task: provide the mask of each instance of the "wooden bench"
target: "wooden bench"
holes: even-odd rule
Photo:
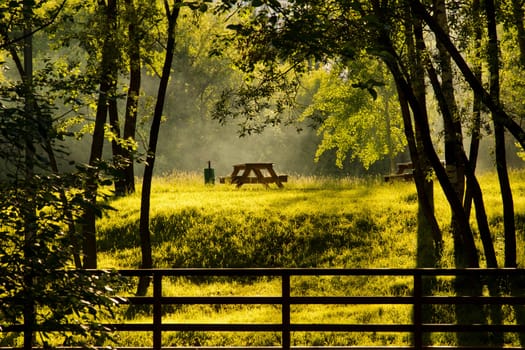
[[[404,163],[397,163],[397,172],[393,174],[390,174],[384,177],[385,182],[387,182],[397,180],[411,181],[413,178],[413,166],[412,162],[406,162]]]
[[[385,182],[387,182],[397,180],[411,181],[413,178],[413,172],[414,168],[412,162],[406,162],[402,163],[397,163],[397,172],[393,174],[390,174],[384,177]],[[445,161],[441,159],[441,163],[444,167],[445,165]]]

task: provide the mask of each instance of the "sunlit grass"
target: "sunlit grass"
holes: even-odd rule
[[[290,267],[409,268],[416,267],[418,202],[414,184],[410,182],[385,183],[380,179],[291,177],[282,189],[254,184],[238,188],[226,184],[205,185],[201,174],[185,173],[155,178],[151,200],[151,228],[154,262],[156,267]],[[98,221],[99,243],[99,267],[136,268],[140,263],[138,231],[140,187],[138,193],[112,201],[110,205],[116,209]],[[405,277],[324,277],[292,277],[292,295],[411,295],[411,281]],[[351,306],[295,306],[292,311],[293,321],[301,323],[411,323],[411,310],[405,306],[371,305]],[[280,296],[280,280],[275,278],[243,279],[214,278],[206,279],[169,278],[163,282],[163,294],[169,296],[202,296],[225,295],[250,296]],[[230,305],[200,305],[196,306],[166,306],[163,322],[202,323],[280,323],[280,307],[271,305],[240,306]],[[204,345],[280,345],[280,335],[269,332],[255,333],[207,332],[170,332],[163,334],[163,344],[183,346]],[[410,345],[410,334],[366,333],[360,334],[313,332],[292,334],[292,345]],[[485,174],[479,177],[484,193],[484,200],[499,260],[503,260],[503,233],[501,199],[495,174]],[[439,186],[435,184],[435,210],[444,238],[444,249],[440,266],[454,267],[453,240],[449,231],[450,213],[449,207]],[[525,215],[525,172],[512,171],[511,175],[518,228],[520,266],[524,265],[523,222]],[[151,343],[150,335],[122,333],[121,339],[127,346],[142,346]],[[436,287],[436,294],[447,295],[453,290],[450,279],[440,278]],[[433,334],[435,344],[451,345],[455,339],[448,334]],[[151,322],[151,317],[139,313],[131,322]],[[443,308],[441,319],[453,321],[453,311]],[[474,211],[471,218],[476,233]],[[509,338],[508,343],[516,342]]]
[[[239,189],[232,185],[217,184],[213,186],[205,185],[201,175],[196,173],[171,174],[154,180],[151,202],[152,235],[157,243],[160,266],[175,267],[177,260],[170,264],[168,260],[163,258],[165,251],[173,253],[191,248],[177,246],[177,237],[182,234],[194,237],[208,233],[209,238],[220,235],[220,230],[232,228],[238,231],[231,239],[244,240],[242,234],[253,236],[268,232],[280,235],[278,227],[302,236],[308,233],[322,240],[321,230],[362,234],[366,237],[372,234],[379,244],[357,250],[350,247],[333,251],[331,263],[337,266],[364,267],[414,267],[417,221],[417,195],[412,182],[383,183],[381,179],[290,177],[283,190],[272,186],[268,189],[261,185],[246,185]],[[138,193],[109,203],[117,210],[108,212],[105,218],[98,221],[101,245],[101,267],[138,267],[140,252],[138,248],[138,226],[140,210],[140,187]],[[484,202],[500,259],[503,251],[501,202],[496,176],[491,173],[480,176],[480,182],[484,190]],[[439,185],[435,184],[435,210],[445,238],[445,245],[443,266],[449,266],[453,255],[452,242],[448,229],[450,218],[450,210]],[[517,218],[521,223],[525,210],[525,174],[514,170],[511,174]],[[471,219],[476,233],[474,210]],[[519,245],[519,253],[524,253],[523,245]],[[248,239],[245,244],[254,243]]]
[[[327,224],[326,230],[335,225],[339,230],[351,230],[356,231],[362,229],[376,231],[380,229],[391,234],[395,233],[399,234],[414,227],[413,214],[417,207],[417,201],[413,200],[415,192],[410,183],[401,183],[393,185],[386,185],[377,180],[339,179],[290,178],[284,189],[271,188],[267,189],[260,185],[246,185],[239,189],[231,185],[204,186],[201,178],[191,174],[159,179],[154,182],[151,203],[151,221],[159,220],[159,224],[169,230],[172,224],[184,226],[186,230],[213,229],[210,224],[218,218],[228,221],[229,225],[243,225],[248,217],[256,221],[258,225],[286,225],[286,218],[295,219],[288,229],[296,231],[309,226]],[[140,192],[131,196],[115,200],[111,204],[116,210],[108,213],[106,217],[98,222],[98,228],[103,241],[107,239],[102,245],[102,256],[106,245],[110,250],[116,240],[125,237],[135,237],[126,248],[119,241],[117,246],[122,249],[131,249],[137,246],[140,197]],[[168,232],[156,232],[153,224],[152,235],[169,235]],[[249,223],[253,229],[264,232],[267,227],[255,227],[253,223]],[[383,247],[374,247],[380,254]],[[111,265],[117,265],[119,261],[113,261]],[[172,218],[179,223],[171,222]],[[106,257],[102,257],[101,261],[105,261]]]

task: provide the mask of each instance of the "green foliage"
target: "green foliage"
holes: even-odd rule
[[[324,152],[336,148],[336,163],[341,169],[347,157],[360,161],[367,170],[375,162],[386,157],[392,158],[405,149],[406,143],[403,132],[402,123],[396,102],[394,98],[395,94],[391,87],[379,89],[379,96],[376,90],[379,81],[389,81],[386,73],[378,63],[370,60],[363,59],[344,66],[334,65],[329,65],[316,71],[310,79],[315,79],[315,85],[319,85],[312,102],[303,113],[302,118],[311,120],[317,125],[318,133],[323,137],[315,155],[317,161]]]
[[[35,346],[78,345],[91,346],[108,338],[110,332],[101,325],[100,320],[112,316],[112,308],[117,302],[108,286],[112,282],[110,273],[79,272],[74,270],[73,258],[79,254],[80,239],[75,229],[81,215],[87,205],[82,187],[85,170],[58,173],[57,159],[62,155],[60,145],[68,133],[55,128],[57,93],[48,83],[54,79],[44,70],[42,74],[36,74],[31,86],[16,80],[2,82],[0,89],[0,161],[3,167],[0,177],[0,216],[2,241],[0,247],[0,315],[3,326],[25,324],[31,327],[30,331],[35,339]],[[20,346],[22,341],[20,334],[8,334],[0,342],[3,346]]]
[[[315,128],[321,138],[315,157],[317,162],[323,154],[335,151],[335,164],[342,169],[345,159],[361,162],[367,171],[376,161],[387,158],[392,159],[406,148],[395,93],[385,68],[366,52],[375,47],[369,37],[374,35],[369,28],[378,22],[377,18],[370,14],[362,21],[363,13],[368,13],[368,6],[357,1],[350,4],[337,1],[295,1],[285,4],[264,1],[247,3],[239,9],[240,16],[231,16],[228,27],[232,33],[222,37],[228,45],[236,47],[239,53],[231,56],[234,63],[246,75],[243,82],[223,92],[213,111],[213,117],[223,123],[233,119],[239,127],[239,132],[241,136],[262,132],[266,127],[306,120]]]
[[[112,308],[118,301],[111,298],[112,293],[108,286],[115,282],[110,273],[94,274],[93,272],[72,270],[72,258],[78,238],[67,231],[71,218],[70,214],[76,215],[83,204],[81,194],[67,188],[73,178],[50,176],[34,176],[29,183],[21,181],[11,185],[6,181],[2,181],[3,190],[1,195],[0,218],[2,225],[2,242],[0,249],[0,317],[5,325],[20,323],[24,310],[24,305],[31,303],[35,308],[35,324],[39,324],[42,345],[87,345],[102,341],[108,337],[108,330],[101,326],[100,319],[112,314]],[[17,345],[7,337],[2,345]],[[52,329],[61,329],[61,338]],[[60,195],[67,190],[66,198]]]

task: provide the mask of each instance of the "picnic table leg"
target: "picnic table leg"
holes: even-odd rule
[[[244,170],[244,171],[240,177],[238,182],[237,184],[237,188],[240,188],[245,182],[246,184],[250,173],[253,169],[246,167]]]
[[[283,185],[279,179],[278,175],[275,172],[273,168],[274,167],[270,167],[272,166],[268,167],[268,170],[270,174],[275,181],[275,182],[279,188],[283,188]]]
[[[234,170],[232,172],[230,176],[231,180],[231,182],[236,184],[238,188],[242,186],[242,182],[241,182],[238,180],[234,180],[235,178],[238,174],[241,169],[240,167],[234,166]]]
[[[268,182],[267,182],[265,177],[262,173],[260,169],[254,168],[253,170],[256,175],[257,178],[259,183],[263,184],[266,188],[269,188],[269,186]]]

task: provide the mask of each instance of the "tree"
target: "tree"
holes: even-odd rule
[[[93,136],[87,172],[88,172],[86,187],[86,193],[91,204],[87,209],[84,216],[83,237],[84,268],[97,268],[97,262],[96,227],[95,228],[96,214],[95,210],[98,190],[99,167],[102,161],[102,154],[105,137],[105,128],[108,112],[108,108],[111,104],[111,97],[116,95],[115,90],[118,70],[117,65],[118,56],[115,55],[120,51],[115,50],[116,43],[114,34],[116,30],[117,12],[117,0],[108,0],[107,4],[103,1],[98,2],[100,14],[102,17],[101,23],[105,24],[101,29],[104,34],[103,38],[99,80],[100,84],[94,127]]]
[[[392,96],[389,90],[388,79],[383,75],[384,69],[376,62],[365,59],[361,62],[346,64],[342,67],[338,67],[337,63],[323,67],[313,72],[313,78],[319,81],[319,87],[315,93],[312,102],[303,113],[301,119],[308,119],[317,129],[322,138],[316,153],[316,161],[326,151],[336,148],[336,163],[341,169],[347,156],[360,161],[366,169],[379,160],[388,157],[392,159],[406,148],[403,136],[401,122],[398,111],[390,100]]]
[[[90,175],[85,184],[93,206],[87,208],[82,226],[84,235],[82,248],[84,259],[83,266],[89,268],[97,267],[96,234],[95,220],[99,212],[94,209],[99,198],[99,184],[106,178],[111,178],[114,182],[116,195],[123,195],[134,191],[134,162],[137,145],[135,137],[139,105],[142,59],[147,61],[156,52],[148,47],[152,43],[151,35],[147,35],[145,27],[156,23],[156,12],[152,10],[152,3],[141,4],[144,16],[139,19],[135,7],[139,5],[129,0],[123,10],[118,5],[118,0],[99,1],[94,8],[88,4],[70,9],[63,17],[64,21],[81,22],[66,33],[53,27],[52,37],[60,47],[71,46],[77,49],[82,48],[86,55],[86,63],[80,67],[85,82],[74,87],[75,100],[82,99],[83,106],[93,106],[94,120],[92,129],[88,118],[82,121],[93,133],[86,172]],[[122,96],[119,91],[121,87],[127,94],[123,124],[119,116],[119,101]],[[110,140],[113,157],[112,165],[104,157],[104,144]],[[126,63],[129,69],[129,87],[122,80],[125,73]],[[86,19],[90,26],[82,25],[80,18]],[[95,90],[97,99],[94,103],[89,100],[94,95]],[[76,16],[74,11],[78,11],[84,16]],[[141,54],[141,51],[154,53]]]
[[[41,334],[42,346],[51,346],[47,342],[51,339],[62,342],[64,346],[83,345],[94,345],[110,336],[109,330],[101,326],[100,319],[114,317],[113,308],[119,300],[113,299],[108,284],[116,281],[110,272],[98,274],[88,271],[71,270],[73,247],[70,235],[64,233],[71,218],[69,214],[72,210],[77,220],[83,208],[82,192],[74,188],[74,184],[79,179],[75,176],[65,174],[59,175],[50,175],[36,174],[32,177],[21,179],[15,174],[8,174],[15,176],[1,181],[2,189],[0,211],[2,242],[0,247],[0,294],[2,301],[0,308],[0,315],[5,325],[17,325],[24,318],[24,349],[31,349],[39,345],[35,342],[37,334]],[[13,109],[3,110],[1,128],[3,133],[2,142],[13,137],[19,138],[21,129],[13,128],[11,122],[17,122]],[[66,192],[69,201],[65,204],[57,189]],[[21,151],[17,146],[13,146],[10,151]],[[2,151],[2,162],[8,160]],[[31,200],[26,196],[29,190],[32,195]],[[36,217],[30,218],[35,211],[39,213]],[[6,134],[6,126],[11,128]],[[3,142],[2,150],[7,150]],[[16,339],[12,339],[14,347]]]
[[[175,47],[175,31],[180,12],[182,0],[175,0],[171,5],[168,0],[164,0],[164,8],[167,21],[166,42],[166,47],[164,63],[159,85],[157,97],[150,133],[143,179],[141,201],[141,211],[139,227],[139,232],[141,244],[142,258],[141,268],[149,268],[153,267],[152,253],[151,249],[150,214],[151,186],[161,120],[163,112],[165,98],[170,75]],[[145,295],[149,284],[149,279],[141,279],[137,288],[137,295]]]
[[[50,329],[60,328],[64,344],[93,344],[93,340],[108,337],[108,331],[99,325],[99,316],[112,314],[112,306],[116,300],[111,300],[106,287],[106,273],[97,276],[90,272],[81,273],[70,270],[75,252],[75,233],[71,231],[86,205],[83,191],[76,186],[81,182],[81,173],[58,173],[55,155],[57,145],[66,135],[55,126],[57,102],[51,92],[61,84],[57,81],[51,86],[47,70],[33,74],[33,27],[49,15],[41,12],[39,17],[34,9],[48,2],[23,1],[17,6],[10,2],[10,12],[2,17],[1,25],[3,42],[20,74],[20,80],[2,81],[0,87],[0,159],[4,166],[0,179],[2,190],[0,201],[0,220],[2,224],[2,243],[0,247],[0,294],[2,301],[0,308],[0,316],[7,324],[16,325],[23,317],[24,349],[33,349],[37,332],[43,334],[41,345],[47,347],[47,334]],[[9,39],[14,32],[19,32],[24,29],[24,45],[21,55],[18,47]]]
[[[505,130],[503,125],[497,117],[493,114],[495,144],[496,166],[499,180],[503,206],[504,233],[505,241],[505,267],[516,267],[516,240],[513,199],[507,167],[507,160],[505,140]],[[490,78],[490,95],[496,104],[500,104],[500,74],[499,63],[500,57],[497,31],[496,12],[495,4],[493,0],[485,0],[485,12],[487,20],[488,45],[487,50],[487,56]]]
[[[128,30],[129,40],[128,54],[129,58],[129,85],[125,110],[123,140],[135,141],[138,110],[138,106],[141,84],[141,55],[140,51],[141,37],[141,32],[139,29],[139,20],[136,7],[133,0],[126,0],[126,9],[129,20]],[[117,179],[116,193],[127,194],[135,192],[134,159],[133,154],[128,147],[121,147],[121,156],[125,162],[122,178]]]

